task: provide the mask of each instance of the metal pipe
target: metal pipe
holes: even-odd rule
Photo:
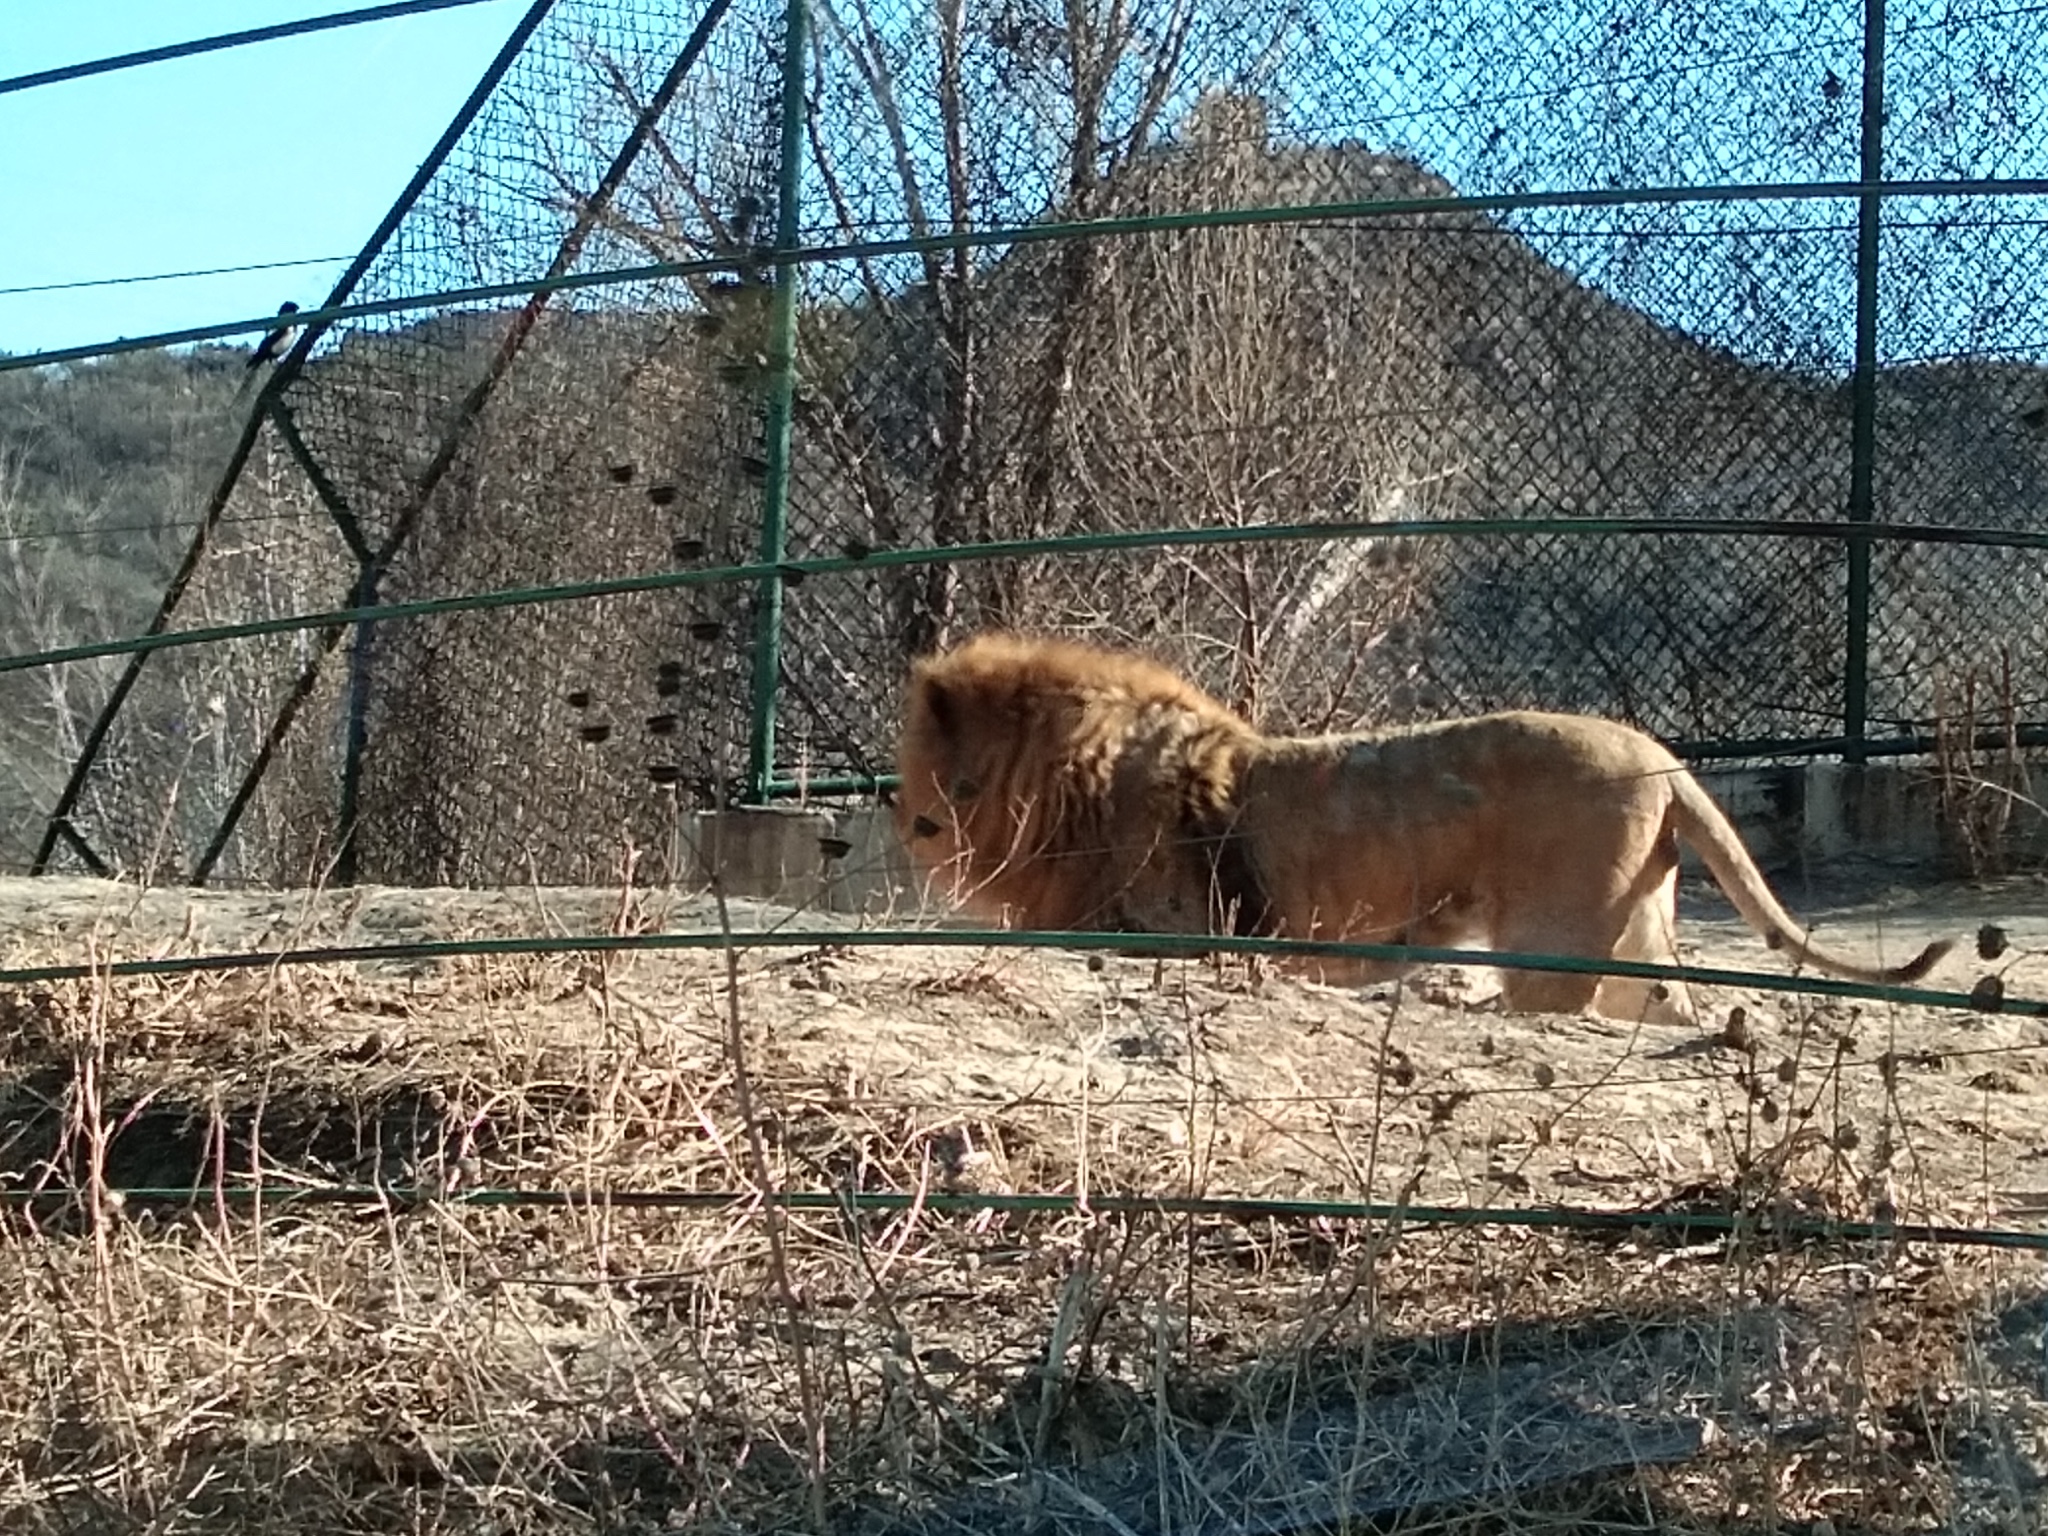
[[[1843,680],[1844,758],[1854,764],[1865,760],[1869,685],[1870,577],[1872,545],[1860,532],[1874,522],[1875,419],[1882,196],[1872,189],[1859,196],[1854,370],[1852,382],[1851,461],[1846,522],[1852,532],[1847,544],[1846,632]],[[1860,178],[1866,188],[1874,188],[1883,177],[1885,0],[1865,0],[1864,15]]]
[[[796,262],[782,261],[776,267],[769,336],[769,393],[766,405],[760,565],[769,569],[760,581],[754,650],[746,802],[763,803],[773,770],[784,589],[780,566],[785,552],[791,460],[798,299],[803,269]],[[801,177],[805,105],[804,70],[808,52],[806,0],[787,0],[783,56],[776,254],[796,251],[801,237]]]
[[[1758,537],[1837,541],[1851,537],[1843,522],[1646,518],[1425,519],[1386,523],[1343,521],[1107,532],[947,546],[925,546],[783,561],[773,567],[757,564],[662,571],[558,585],[519,587],[389,604],[370,609],[349,608],[103,641],[0,657],[0,674],[105,657],[215,643],[260,635],[319,629],[364,618],[389,620],[756,581],[772,574],[801,577],[944,562],[965,563],[1093,553],[1371,538],[1613,537],[1617,536]],[[2048,531],[1945,527],[1921,524],[1870,524],[1854,536],[1875,542],[2048,550]]]

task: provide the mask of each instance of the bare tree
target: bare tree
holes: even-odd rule
[[[1066,509],[1060,527],[1245,527],[1274,522],[1363,521],[1436,516],[1462,468],[1387,406],[1417,385],[1414,359],[1395,364],[1408,323],[1396,301],[1346,290],[1316,236],[1294,226],[1169,231],[1118,242],[1104,252],[1092,300],[1067,317],[1073,383],[1050,427],[1058,463],[1029,465],[1019,476],[1024,504]],[[1244,546],[1117,562],[1107,573],[1069,564],[1036,573],[1036,621],[1093,620],[1109,633],[1185,656],[1255,716],[1271,706],[1292,725],[1381,711],[1402,670],[1387,650],[1410,630],[1423,587],[1412,545],[1360,539],[1261,551]],[[1302,183],[1311,161],[1299,150],[1269,141],[1264,104],[1256,98],[1218,92],[1200,102],[1176,135],[1176,147],[1139,167],[1115,196],[1115,212],[1297,200],[1328,194]],[[1346,701],[1370,652],[1379,698]]]
[[[1183,89],[1200,41],[1220,60],[1227,40],[1203,33],[1215,14],[1189,0],[1012,0],[971,22],[960,0],[936,0],[929,17],[937,47],[923,50],[916,9],[879,18],[870,0],[822,3],[810,132],[812,161],[840,228],[853,235],[896,220],[916,239],[970,234],[991,220],[1086,219],[1102,209],[1105,195],[1151,147],[1166,105]],[[1058,479],[1049,453],[1018,451],[1021,443],[1047,444],[1074,386],[1075,323],[1093,292],[1103,253],[1093,241],[1066,241],[1049,268],[1033,266],[1033,293],[999,275],[1008,259],[966,242],[919,250],[909,284],[881,262],[862,263],[851,302],[867,316],[865,366],[837,373],[838,388],[817,392],[809,416],[865,495],[879,541],[948,544],[1025,536],[1053,522]],[[898,659],[942,645],[961,619],[961,574],[942,564],[900,580],[891,606]],[[977,622],[1011,623],[1023,617],[1018,571],[993,567],[979,583]],[[868,465],[876,452],[907,448],[919,471],[909,486],[879,487]],[[914,379],[919,420],[876,420],[903,410],[886,396],[902,378]],[[888,146],[886,157],[860,156],[862,123]]]

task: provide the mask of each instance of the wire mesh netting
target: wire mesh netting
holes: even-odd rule
[[[1866,631],[1844,542],[1777,535],[1566,536],[1553,524],[1576,517],[1921,522],[2035,531],[2047,473],[2037,280],[2041,199],[1961,186],[2040,163],[2040,27],[1925,5],[1891,5],[1880,50],[1866,49],[1863,6],[1832,0],[1735,18],[1721,7],[1358,7],[1293,0],[1145,0],[1111,7],[812,0],[800,49],[770,0],[688,9],[568,0],[532,8],[449,150],[337,296],[354,302],[681,262],[629,280],[347,320],[322,334],[277,400],[226,511],[246,532],[209,550],[177,623],[788,557],[1089,533],[1322,522],[1539,519],[1547,530],[1453,539],[1380,538],[867,569],[783,586],[778,648],[763,648],[759,582],[396,622],[161,655],[117,716],[69,819],[111,863],[293,880],[330,858],[363,879],[477,882],[607,876],[622,838],[669,849],[683,808],[887,770],[898,682],[910,657],[988,623],[1066,630],[1153,647],[1272,728],[1346,727],[1531,702],[1619,715],[1669,738],[1716,747],[1825,742],[1856,726],[1848,659],[1866,639],[1869,734],[1922,737],[1956,712],[2037,726],[2048,709],[2038,551],[1878,544]],[[1856,193],[1883,82],[1883,169],[1950,184],[1868,206]],[[795,59],[803,95],[784,156],[786,62]],[[754,709],[771,666],[774,751]],[[788,403],[788,460],[770,425]]]
[[[1608,516],[1842,521],[1851,495],[1859,203],[1829,196],[1596,203],[1609,190],[1855,181],[1863,144],[1861,7],[1820,5],[1731,24],[1713,8],[1357,12],[1296,6],[1130,12],[1128,34],[1074,30],[1024,7],[933,41],[915,13],[836,3],[820,8],[820,130],[812,139],[822,242],[1025,223],[1579,189],[1585,202],[1492,214],[1424,212],[1011,245],[812,268],[808,382],[822,455],[793,493],[798,541],[934,542],[1257,521]],[[789,660],[833,706],[784,701],[831,765],[865,769],[887,754],[891,701],[847,680],[899,674],[910,653],[987,622],[1075,629],[1159,648],[1277,728],[1372,722],[1532,702],[1609,712],[1695,744],[1827,739],[1843,729],[1849,557],[1840,545],[1790,539],[1529,537],[1421,549],[1365,543],[902,574],[795,602]],[[1881,268],[1875,515],[1885,520],[2026,525],[2042,481],[2021,397],[2044,382],[2027,361],[1997,400],[1958,359],[2012,346],[2028,326],[2025,202],[1955,196],[1934,219],[1912,201],[1892,204]],[[2010,39],[1998,19],[1893,7],[1895,95],[1891,164],[1925,177],[2012,174],[2031,128],[2012,107],[2037,44]],[[1879,737],[1925,732],[1938,706],[1932,645],[1968,631],[2024,644],[2039,602],[2005,606],[2033,554],[1912,548],[1879,557],[1870,725]]]
[[[1838,518],[1848,479],[1850,415],[1838,381],[1852,341],[1856,208],[1848,200],[1377,215],[1072,240],[813,269],[814,311],[843,304],[861,341],[808,331],[824,454],[792,495],[797,539],[933,542],[1260,521],[1602,516]],[[1259,7],[1192,17],[1164,54],[1015,19],[940,47],[890,43],[890,17],[823,8],[819,44],[833,142],[814,147],[831,240],[974,225],[1444,198],[1531,190],[1854,177],[1858,15],[1846,9],[1783,20],[1784,34],[1720,39],[1704,17],[1623,18],[1585,9],[1533,32],[1493,7],[1424,19]],[[811,723],[810,740],[855,737],[844,766],[868,766],[888,742],[889,699],[833,685],[853,670],[890,675],[935,639],[989,622],[1078,628],[1163,649],[1277,727],[1349,724],[1540,700],[1613,712],[1685,739],[1810,736],[1840,720],[1842,553],[1804,541],[1543,539],[1427,548],[1364,541],[1250,555],[1233,551],[899,575],[871,585],[865,614],[823,590],[793,603],[790,656],[847,707]],[[1094,47],[1094,93],[1053,85],[1081,45]],[[972,209],[950,227],[933,209]]]
[[[1864,683],[1873,737],[2048,725],[2042,549],[1807,538],[1857,517],[2039,533],[2048,391],[2036,330],[2040,197],[1923,188],[1872,218],[1856,187],[1886,77],[1885,169],[1934,180],[2027,173],[2048,139],[2034,22],[1893,0],[1883,62],[1865,46],[1862,7],[1358,5],[1332,0],[809,0],[801,47],[777,0],[535,0],[444,147],[335,296],[370,302],[640,268],[630,277],[343,319],[272,375],[174,607],[178,627],[822,555],[853,570],[364,621],[0,676],[0,733],[80,764],[54,862],[261,883],[564,884],[686,876],[691,808],[886,770],[905,663],[986,623],[1060,629],[1152,647],[1268,727],[1312,731],[1525,703],[1602,712],[1723,752],[1838,735]],[[1295,986],[1236,963],[984,954],[990,935],[784,930],[786,905],[547,891],[548,938],[496,943],[503,891],[186,896],[113,887],[64,901],[80,964],[0,987],[12,1161],[0,1250],[20,1368],[0,1389],[24,1529],[198,1526],[354,1530],[1283,1530],[1356,1527],[2037,1532],[2048,1478],[2048,1310],[2018,1251],[2037,1250],[2040,913],[1986,923],[1971,1026],[1886,987],[1792,1001],[1770,976],[1671,1049],[1622,1023],[1475,1013],[1463,981],[1371,992]],[[861,553],[1110,533],[1438,521],[1467,530],[897,565]],[[141,627],[156,596],[131,592],[0,630],[43,648]],[[1770,520],[1756,535],[1572,531],[1572,519]],[[703,944],[594,944],[644,920]],[[155,975],[116,974],[108,953],[170,957]],[[267,953],[334,942],[324,966]]]
[[[224,690],[232,714],[207,736],[214,756],[203,776],[165,747],[178,725],[132,705],[121,714],[74,817],[87,841],[125,864],[188,871],[213,849],[217,877],[301,881],[343,852],[342,807],[354,810],[353,866],[367,876],[403,881],[609,878],[619,827],[646,826],[657,849],[678,793],[720,760],[721,732],[747,710],[743,653],[691,638],[724,621],[742,638],[751,594],[722,591],[553,609],[527,608],[246,643],[248,685]],[[183,624],[552,582],[752,556],[759,533],[758,410],[744,379],[760,285],[707,274],[347,321],[329,330],[287,390],[228,506],[230,524],[270,515],[275,489],[257,467],[283,456],[286,437],[305,447],[291,491],[311,553],[289,570],[272,553],[252,564],[218,541],[178,617]],[[446,157],[338,298],[357,302],[726,253],[749,242],[755,211],[772,202],[780,10],[735,4],[720,15],[577,0],[544,7]],[[197,649],[155,657],[135,697],[186,696],[236,653]],[[308,687],[303,706],[278,736],[289,772],[259,758],[288,698]],[[152,806],[179,806],[146,852],[136,845]],[[362,743],[359,784],[348,784],[351,733]]]

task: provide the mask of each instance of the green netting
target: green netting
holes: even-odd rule
[[[1882,165],[1891,176],[1950,181],[2020,174],[2040,162],[2042,28],[1995,13],[1893,4],[1880,53],[1866,51],[1862,5],[1539,8],[1165,0],[1081,7],[1012,0],[985,9],[847,0],[811,4],[797,163],[781,163],[787,12],[766,0],[717,9],[561,0],[538,16],[440,165],[336,298],[364,301],[652,263],[731,259],[727,269],[335,325],[276,399],[178,624],[753,559],[773,486],[778,209],[798,230],[786,550],[792,556],[1099,532],[1366,519],[1652,517],[2039,527],[2048,387],[2037,280],[2042,197],[1948,193],[1886,199],[1871,247],[1855,186],[1870,143],[1865,76],[1884,80]],[[910,656],[988,622],[1055,628],[1155,647],[1274,728],[1338,727],[1529,702],[1604,712],[1704,746],[1839,738],[1865,684],[1870,739],[1930,735],[1961,699],[2010,727],[2048,722],[2041,557],[2012,550],[1881,546],[1865,624],[1850,546],[1806,539],[1528,534],[1487,540],[1351,541],[862,571],[787,586],[776,656],[756,646],[761,593],[750,585],[415,620],[154,658],[92,761],[69,820],[112,863],[297,880],[352,840],[353,874],[391,881],[608,878],[623,845],[673,851],[679,810],[782,781],[886,770],[897,683]],[[1578,201],[1013,239],[1022,228],[1222,211],[1578,192]],[[758,680],[771,665],[775,756],[749,765]],[[975,243],[906,252],[873,245],[965,234]],[[1863,419],[1871,497],[1850,506]],[[1772,195],[1627,195],[1751,185]]]
[[[815,268],[806,336],[818,457],[803,462],[791,519],[801,549],[1310,517],[1705,516],[1842,522],[1850,508],[1859,202],[1809,198],[1528,209],[1191,231]],[[1729,20],[1713,6],[1525,13],[1478,4],[1447,9],[1262,7],[1202,10],[1162,52],[1089,39],[1115,66],[1090,76],[1053,16],[1021,8],[959,42],[959,109],[949,118],[949,56],[905,10],[835,7],[820,36],[833,135],[814,169],[833,214],[820,241],[995,223],[1435,196],[1856,180],[1864,144],[1862,7],[1810,6]],[[807,687],[784,708],[831,768],[869,769],[886,756],[892,700],[856,686],[941,638],[993,621],[1061,627],[1160,648],[1276,727],[1304,728],[1536,702],[1615,713],[1694,744],[1830,738],[1843,731],[1850,605],[1847,551],[1789,540],[1528,538],[1432,550],[1342,546],[1251,555],[1230,551],[875,578],[864,592],[805,591],[790,616]],[[2028,200],[1953,197],[1933,216],[1904,199],[1885,217],[1877,356],[1874,516],[1889,520],[2038,525],[2023,410],[2048,398],[2032,355]],[[1997,18],[1893,7],[1888,167],[1896,174],[1964,178],[2024,171],[2033,42]],[[1935,643],[1986,633],[2033,657],[2033,556],[1918,548],[1882,557],[1870,637],[1873,737],[1927,734],[1939,708]],[[2024,358],[1997,410],[1963,363],[2017,344]]]
[[[179,728],[146,700],[191,695],[228,657],[182,652],[155,658],[115,726],[73,819],[109,860],[185,872],[215,852],[217,877],[301,881],[342,852],[341,805],[353,796],[355,869],[367,877],[410,881],[610,878],[620,833],[721,761],[726,726],[746,712],[745,653],[692,641],[692,626],[723,619],[743,636],[750,593],[720,592],[252,642],[203,783],[166,747]],[[757,403],[733,376],[751,359],[748,312],[758,289],[712,278],[582,289],[525,312],[515,304],[373,318],[332,327],[279,400],[282,424],[305,444],[305,463],[284,473],[307,547],[295,566],[219,543],[178,615],[181,624],[347,603],[361,596],[365,553],[384,601],[660,567],[681,558],[748,559],[758,538]],[[634,155],[633,131],[706,14],[699,9],[565,0],[547,10],[441,165],[341,297],[358,303],[446,288],[727,253],[752,241],[750,210],[773,203],[780,8],[733,4]],[[229,506],[271,509],[278,494],[262,467],[284,457],[279,426],[269,424]],[[279,740],[281,773],[256,757],[287,699],[310,680],[305,702]],[[179,806],[153,843],[137,846],[151,806]],[[233,834],[214,850],[225,812],[253,788]],[[352,732],[361,743],[359,782],[346,788]],[[597,196],[615,163],[625,170],[614,196]]]

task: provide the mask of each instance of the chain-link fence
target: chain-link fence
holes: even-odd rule
[[[624,839],[673,859],[679,809],[843,784],[886,770],[898,681],[910,656],[987,623],[1056,628],[1155,647],[1272,728],[1343,727],[1524,703],[1607,712],[1713,751],[1886,751],[1924,740],[1957,711],[2021,737],[2048,720],[2042,549],[1802,537],[1809,525],[1911,524],[2038,533],[2048,462],[2040,239],[2048,36],[2035,17],[1829,1],[1738,15],[1724,7],[1355,6],[1319,0],[1133,0],[1120,6],[737,0],[698,11],[611,0],[538,2],[329,307],[465,292],[464,301],[316,323],[264,400],[173,611],[178,625],[700,566],[1103,533],[1264,524],[1530,520],[1484,538],[1376,537],[917,565],[400,620],[162,653],[118,686],[57,810],[42,856],[246,878],[479,882],[607,878]],[[1571,519],[1762,520],[1773,534],[1573,534]]]

